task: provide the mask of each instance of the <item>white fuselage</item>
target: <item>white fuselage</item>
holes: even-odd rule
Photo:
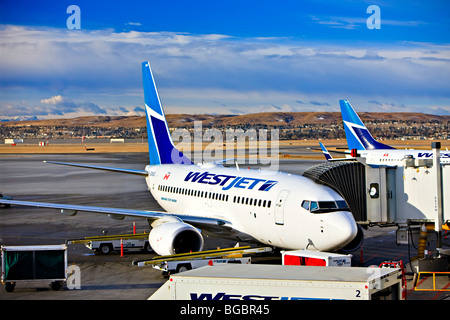
[[[358,153],[362,156],[360,157],[366,158],[366,164],[383,165],[402,165],[405,156],[411,156],[415,159],[426,159],[433,160],[433,150],[396,149],[378,149],[374,150],[358,150]],[[450,151],[444,151],[440,150],[440,159],[441,163],[450,163]]]
[[[350,211],[338,211],[323,213],[313,213],[302,207],[303,200],[328,202],[344,200],[333,189],[315,183],[305,177],[278,172],[229,168],[211,165],[180,165],[166,164],[157,166],[146,166],[150,176],[146,180],[149,190],[161,206],[168,212],[179,215],[219,218],[230,222],[235,229],[257,241],[267,245],[290,249],[298,249],[307,248],[313,250],[329,251],[341,249],[357,235],[357,226]]]

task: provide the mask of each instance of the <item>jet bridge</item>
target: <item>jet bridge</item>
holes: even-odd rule
[[[433,143],[434,158],[425,160],[412,158],[412,156],[406,156],[401,166],[372,165],[366,164],[364,158],[355,158],[349,161],[336,161],[319,164],[308,169],[303,175],[318,183],[326,185],[337,191],[347,202],[357,222],[363,225],[393,225],[404,226],[423,223],[434,223],[434,231],[441,231],[445,230],[450,219],[450,165],[440,164],[440,143]]]
[[[337,191],[346,201],[357,223],[363,226],[397,226],[397,244],[417,244],[418,253],[417,260],[414,260],[417,273],[420,268],[427,269],[429,265],[438,266],[433,270],[450,268],[449,262],[450,250],[442,250],[443,245],[448,245],[443,240],[443,232],[450,231],[450,165],[440,164],[440,143],[432,143],[433,153],[433,159],[415,159],[411,156],[405,156],[401,165],[396,166],[376,165],[367,164],[363,158],[354,158],[347,160],[322,163],[307,170],[303,175],[318,183],[326,185]],[[425,258],[425,249],[434,253]],[[420,262],[427,260],[428,264]]]

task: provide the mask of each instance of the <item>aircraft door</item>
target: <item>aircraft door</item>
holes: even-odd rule
[[[284,209],[286,200],[288,195],[289,195],[290,191],[286,190],[282,190],[280,193],[276,202],[275,209],[275,224],[278,225],[284,225]]]

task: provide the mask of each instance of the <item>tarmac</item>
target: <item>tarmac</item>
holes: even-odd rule
[[[162,210],[148,191],[144,179],[136,176],[48,164],[41,162],[47,160],[94,164],[107,166],[143,169],[148,161],[148,153],[116,153],[32,154],[0,154],[0,193],[13,196],[15,200],[21,200],[154,210]],[[79,266],[81,273],[80,289],[70,290],[66,286],[55,292],[46,285],[39,282],[20,282],[12,293],[6,292],[4,286],[0,286],[0,300],[147,300],[167,279],[159,271],[150,267],[140,267],[131,265],[133,260],[141,260],[154,255],[137,252],[126,252],[122,258],[118,252],[107,255],[96,255],[82,244],[68,245],[68,255],[69,265]],[[102,214],[80,213],[72,217],[60,214],[58,210],[14,206],[10,208],[0,208],[0,244],[7,245],[63,244],[66,240],[101,235],[105,229],[110,234],[132,233],[134,220],[137,232],[148,231],[149,227],[145,219],[126,219],[122,221],[113,220]],[[377,265],[386,260],[402,260],[407,263],[410,257],[415,255],[414,248],[410,248],[406,245],[395,245],[395,227],[386,228],[372,227],[365,230],[365,241],[361,249],[353,252],[352,266],[366,266]],[[450,291],[414,291],[412,284],[412,274],[407,269],[407,300],[437,300],[448,299]],[[298,174],[322,160],[283,159],[280,163],[280,171]],[[228,240],[205,238],[205,249],[223,248],[236,245]],[[269,256],[270,263],[281,262],[281,256]],[[296,151],[300,153],[311,152],[304,150]],[[427,285],[424,279],[422,285]]]

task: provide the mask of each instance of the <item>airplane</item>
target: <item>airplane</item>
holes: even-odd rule
[[[425,159],[433,159],[433,150],[397,149],[391,146],[382,143],[375,140],[350,104],[348,100],[341,100],[339,101],[348,147],[349,151],[339,152],[341,151],[330,151],[336,153],[343,153],[347,155],[346,158],[334,158],[321,142],[319,143],[326,160],[331,161],[346,160],[353,159],[357,156],[365,158],[367,164],[380,165],[402,165],[404,158]],[[440,150],[440,157],[441,163],[450,163],[450,152]]]
[[[147,219],[151,227],[149,242],[153,250],[160,255],[167,255],[199,251],[204,247],[204,235],[266,245],[273,247],[287,249],[307,249],[321,251],[339,251],[350,252],[356,250],[363,242],[363,232],[357,224],[344,199],[331,188],[316,183],[305,177],[286,173],[253,169],[244,170],[237,167],[227,167],[213,163],[195,164],[174,146],[149,62],[142,62],[142,68],[149,151],[149,164],[142,170],[115,168],[85,164],[45,161],[49,163],[137,175],[144,177],[150,193],[165,211],[151,211],[35,202],[12,200],[0,200],[0,203],[18,205],[59,209],[64,214],[74,216],[78,211],[108,214],[112,219],[122,219],[126,216]]]

